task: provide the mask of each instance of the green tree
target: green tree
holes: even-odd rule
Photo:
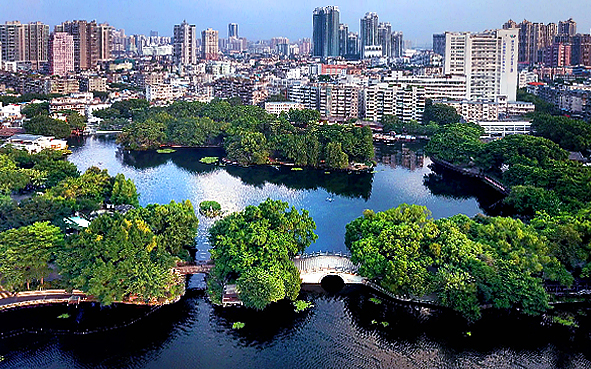
[[[436,124],[441,126],[451,124],[456,124],[461,122],[462,118],[453,107],[443,104],[433,104],[431,100],[427,99],[423,116],[423,123],[428,124],[432,122]]]
[[[23,126],[27,133],[47,136],[51,136],[59,138],[65,138],[71,135],[71,130],[67,122],[60,120],[51,118],[45,115],[38,115],[25,122],[24,121]]]
[[[341,144],[336,142],[329,142],[326,147],[326,152],[325,156],[326,160],[326,164],[329,168],[342,169],[347,168],[349,164],[348,155],[342,151]]]
[[[160,245],[170,254],[185,259],[189,260],[189,254],[187,250],[195,247],[195,239],[197,235],[198,226],[199,222],[192,205],[190,201],[187,200],[179,203],[173,201],[167,205],[161,205],[151,204],[143,208],[134,209],[130,213],[129,217],[138,217],[147,223],[152,231],[156,236]]]
[[[110,199],[111,203],[116,204],[114,205],[129,204],[137,207],[139,206],[138,195],[134,182],[130,179],[126,179],[122,173],[118,173],[114,179],[113,187]]]
[[[215,266],[210,274],[209,289],[212,300],[219,303],[223,286],[229,284],[236,283],[241,297],[246,306],[261,309],[270,303],[285,298],[296,299],[300,289],[299,273],[291,259],[305,250],[317,237],[313,232],[316,226],[305,210],[300,213],[294,208],[289,209],[289,205],[284,202],[268,199],[258,206],[249,206],[241,212],[234,213],[216,222],[210,230],[209,242],[212,246],[211,253]]]
[[[135,217],[126,217],[115,214],[101,216],[95,219],[85,231],[69,239],[65,248],[58,259],[58,263],[65,278],[71,283],[72,287],[80,289],[96,298],[105,306],[117,301],[162,302],[176,298],[182,289],[179,277],[175,276],[171,270],[176,261],[162,246],[146,222]]]
[[[13,229],[0,233],[0,280],[4,288],[8,290],[15,291],[22,289],[25,285],[27,290],[30,289],[30,284],[36,281],[43,285],[44,279],[48,277],[51,270],[49,264],[58,248],[60,247],[63,241],[63,236],[59,228],[49,224],[47,221],[42,223],[35,223],[29,226],[21,227],[17,229]]]

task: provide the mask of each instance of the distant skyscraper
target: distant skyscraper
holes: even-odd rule
[[[348,55],[349,54],[348,49],[348,40],[349,28],[347,24],[340,24],[339,29],[339,56],[343,56],[344,57]]]
[[[359,56],[359,37],[358,33],[350,32],[349,32],[347,40],[347,49],[348,53],[347,57],[351,59],[357,59]]]
[[[317,7],[313,13],[313,55],[320,57],[334,57],[339,56],[339,36],[340,14],[339,8],[337,6]]]
[[[32,69],[37,70],[41,69],[48,60],[49,25],[44,24],[40,22],[31,22],[31,23],[23,25],[24,30],[23,34],[24,38],[21,42],[20,59],[23,61],[30,61]]]
[[[65,76],[70,72],[74,71],[74,39],[72,35],[64,32],[55,32],[51,34],[49,42],[49,71],[51,75],[56,75]]]
[[[210,28],[202,31],[202,58],[206,60],[217,60],[219,57],[219,40],[218,31]]]
[[[230,23],[228,26],[228,38],[233,38],[231,37],[238,38],[239,36],[239,27],[237,23]]]
[[[404,44],[403,36],[403,32],[399,31],[397,32],[393,32],[391,35],[391,51],[392,55],[390,56],[397,58],[401,58],[404,54],[405,47]],[[444,52],[445,54],[445,49]]]
[[[378,27],[379,21],[377,13],[372,12],[368,12],[360,21],[360,39],[361,57],[364,58],[370,55],[370,50],[374,50],[376,46],[379,46],[378,39]]]
[[[157,37],[159,36],[159,32],[157,31],[150,31],[150,37]]]
[[[445,41],[446,37],[445,34],[433,34],[433,49],[434,53],[444,56],[445,54]]]
[[[184,20],[182,24],[174,26],[174,56],[177,63],[182,64],[197,64],[197,52],[196,29],[196,25],[190,25]]]
[[[2,60],[6,62],[12,62],[20,60],[20,50],[19,46],[21,38],[23,37],[22,33],[23,29],[21,23],[17,21],[9,22],[8,21],[5,24],[0,24],[0,41],[2,49]]]
[[[558,25],[558,35],[563,36],[574,36],[576,33],[577,23],[571,18],[565,21],[560,21]]]
[[[391,42],[392,28],[390,23],[384,22],[378,23],[377,36],[377,44],[382,46],[382,55],[386,57],[392,57],[391,49],[392,51]]]

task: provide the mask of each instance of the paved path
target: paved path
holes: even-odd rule
[[[0,294],[0,310],[8,309],[17,307],[57,303],[78,302],[86,299],[86,295],[81,291],[75,290],[71,293],[64,290],[42,290],[40,291],[32,291],[20,292],[14,295],[2,290]]]

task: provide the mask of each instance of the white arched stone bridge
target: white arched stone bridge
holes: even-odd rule
[[[345,284],[363,284],[365,279],[357,274],[357,265],[353,264],[348,256],[337,254],[316,253],[316,254],[303,255],[295,258],[294,263],[296,267],[300,272],[300,277],[303,284],[320,284],[323,278],[330,276],[337,276],[341,278]]]

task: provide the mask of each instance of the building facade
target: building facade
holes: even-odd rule
[[[444,64],[444,75],[462,75],[466,77],[466,100],[496,100],[499,96],[503,96],[512,101],[516,100],[516,96],[518,77],[518,70],[517,65],[519,52],[518,29],[484,31],[480,33],[468,33],[446,32],[446,50]]]
[[[202,59],[209,60],[218,60],[219,56],[219,40],[218,31],[210,28],[202,31],[201,37],[202,41],[201,40],[202,54]]]
[[[314,10],[313,15],[313,56],[320,57],[334,57],[339,56],[339,37],[340,15],[340,9],[336,6],[329,6],[325,7],[319,7]]]
[[[175,25],[173,31],[174,39],[173,44],[175,61],[180,64],[197,64],[197,52],[196,29],[196,25],[190,25],[184,20],[183,23],[179,25]]]
[[[55,75],[64,76],[75,70],[74,63],[74,39],[72,35],[64,32],[53,32],[49,41],[49,71],[51,75]]]

